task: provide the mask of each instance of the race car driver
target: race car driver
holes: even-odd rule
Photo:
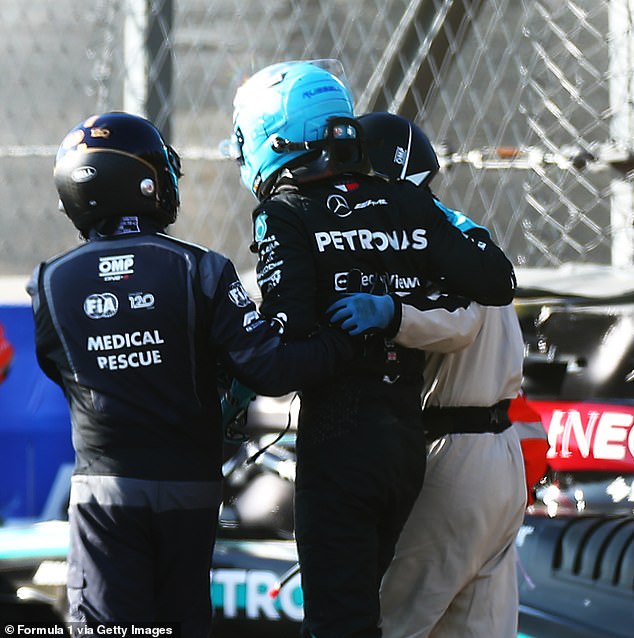
[[[509,304],[514,294],[514,276],[511,264],[492,242],[476,244],[447,222],[429,193],[409,183],[396,186],[370,174],[353,111],[353,101],[337,61],[290,61],[263,68],[238,89],[234,102],[234,143],[243,182],[260,202],[253,212],[254,248],[258,252],[257,277],[262,296],[261,313],[278,321],[288,342],[311,333],[319,327],[323,313],[340,291],[354,289],[414,292],[424,286],[426,279],[442,282],[451,290],[488,304]],[[423,352],[402,348],[381,337],[364,339],[364,353],[331,382],[302,390],[298,432],[295,523],[304,597],[303,637],[310,638],[380,637],[378,592],[382,575],[392,557],[395,542],[421,486],[425,467],[425,439],[422,427],[420,401],[422,386]]]
[[[236,378],[263,394],[284,394],[300,385],[309,385],[332,373],[338,361],[351,354],[351,338],[338,331],[323,333],[306,342],[283,345],[276,331],[260,316],[241,283],[231,262],[217,253],[166,235],[163,229],[175,221],[179,206],[180,159],[151,122],[124,112],[110,112],[88,118],[73,128],[62,141],[55,161],[54,180],[65,212],[87,242],[37,267],[29,287],[35,316],[37,357],[44,372],[63,389],[70,409],[76,459],[69,506],[71,537],[67,586],[72,622],[176,622],[181,636],[207,638],[211,626],[210,567],[220,496],[222,434],[216,376],[219,362]]]
[[[468,302],[449,313],[437,294],[430,298],[403,297],[402,316],[394,341],[400,345],[428,350],[424,379],[424,423],[429,439],[426,480],[398,541],[394,558],[387,570],[381,588],[382,626],[384,638],[466,636],[477,638],[508,638],[517,634],[518,595],[514,539],[522,523],[527,499],[532,497],[532,487],[546,472],[546,433],[539,420],[534,418],[520,395],[523,358],[523,338],[513,304],[491,308]],[[409,181],[411,175],[427,175],[418,187],[426,189],[439,168],[435,153],[425,134],[411,122],[389,113],[373,113],[360,117],[374,170],[393,182]],[[362,294],[343,298],[331,306],[332,319],[355,335],[389,325],[391,315],[384,310],[391,304],[386,299]],[[467,234],[487,240],[488,232],[465,216],[438,203],[440,210],[453,224]],[[392,162],[398,148],[407,149],[407,157],[398,165]],[[508,407],[513,399],[512,418],[517,419],[512,426]]]

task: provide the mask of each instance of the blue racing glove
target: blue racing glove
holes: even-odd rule
[[[360,335],[373,331],[385,331],[393,320],[395,313],[395,303],[390,295],[374,295],[366,293],[353,293],[344,295],[332,304],[326,311],[332,325],[338,325],[352,336]]]

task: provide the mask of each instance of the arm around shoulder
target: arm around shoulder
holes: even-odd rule
[[[451,305],[442,302],[443,296],[438,300],[429,299],[423,307],[402,303],[402,316],[400,326],[393,340],[398,344],[405,347],[443,353],[448,353],[460,350],[472,343],[480,330],[484,316],[483,308],[475,302]]]

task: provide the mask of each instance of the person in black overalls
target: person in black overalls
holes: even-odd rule
[[[364,154],[360,128],[354,119],[352,97],[335,60],[279,63],[258,72],[238,89],[234,102],[234,155],[239,162],[243,182],[260,202],[254,212],[254,249],[258,254],[257,275],[262,296],[261,313],[278,321],[288,343],[312,333],[321,326],[324,310],[345,291],[389,292],[384,298],[394,334],[401,320],[394,297],[426,288],[427,281],[442,281],[446,289],[486,304],[508,304],[514,295],[513,267],[496,245],[473,243],[443,218],[430,195],[412,184],[398,187],[372,175]],[[420,404],[424,353],[395,345],[387,335],[363,338],[363,353],[332,380],[302,391],[297,442],[295,528],[302,578],[305,616],[301,634],[306,638],[379,638],[379,582],[394,553],[395,543],[423,482],[425,467],[425,443]]]
[[[321,380],[352,352],[351,340],[334,328],[303,342],[285,345],[270,324],[262,318],[240,282],[232,263],[220,254],[168,236],[163,229],[175,221],[179,205],[180,159],[151,122],[128,113],[112,112],[88,118],[72,129],[64,139],[56,157],[54,178],[64,211],[87,242],[38,266],[29,285],[34,314],[37,358],[43,371],[62,388],[69,405],[76,458],[69,507],[71,539],[67,585],[71,620],[79,622],[177,622],[183,636],[206,637],[211,627],[210,567],[219,507],[223,437],[217,379],[219,366],[262,394],[280,395]]]
[[[384,638],[456,636],[468,635],[472,638],[507,638],[518,635],[518,587],[515,542],[535,485],[547,470],[547,433],[521,392],[524,345],[520,324],[512,303],[501,307],[483,306],[463,299],[464,308],[456,308],[452,298],[437,290],[425,298],[402,297],[402,320],[394,341],[403,346],[426,350],[423,402],[423,421],[428,440],[425,482],[396,545],[395,555],[381,582],[381,627]],[[416,180],[417,187],[430,190],[430,182],[441,168],[431,142],[416,124],[395,114],[376,112],[359,117],[373,170],[395,183]],[[342,296],[328,311],[332,323],[339,323],[353,334],[367,331],[378,332],[389,317],[380,311],[374,318],[373,306],[381,307],[380,298],[363,293]],[[462,213],[438,202],[439,212],[467,235],[478,237],[478,241],[491,241],[489,232]],[[399,148],[408,148],[407,163],[393,163]],[[497,482],[504,487],[491,499],[490,484]],[[421,183],[419,175],[428,175]]]

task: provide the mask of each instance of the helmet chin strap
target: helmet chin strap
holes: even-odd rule
[[[311,141],[300,141],[296,142],[285,139],[279,136],[272,136],[271,143],[271,147],[275,152],[280,153],[309,150],[327,150],[333,142],[354,141],[361,146],[363,142],[363,130],[357,120],[353,118],[343,116],[337,117],[336,116],[328,119],[325,138]]]
[[[271,142],[271,147],[275,152],[280,153],[319,149],[323,148],[323,144],[324,140],[320,140],[311,142],[307,141],[301,142],[293,142],[282,138],[276,135]]]
[[[364,153],[357,148],[351,158],[345,160],[336,156],[327,150],[322,151],[321,155],[309,163],[289,169],[294,180],[299,184],[306,183],[345,173],[352,173],[371,174],[371,170]]]

